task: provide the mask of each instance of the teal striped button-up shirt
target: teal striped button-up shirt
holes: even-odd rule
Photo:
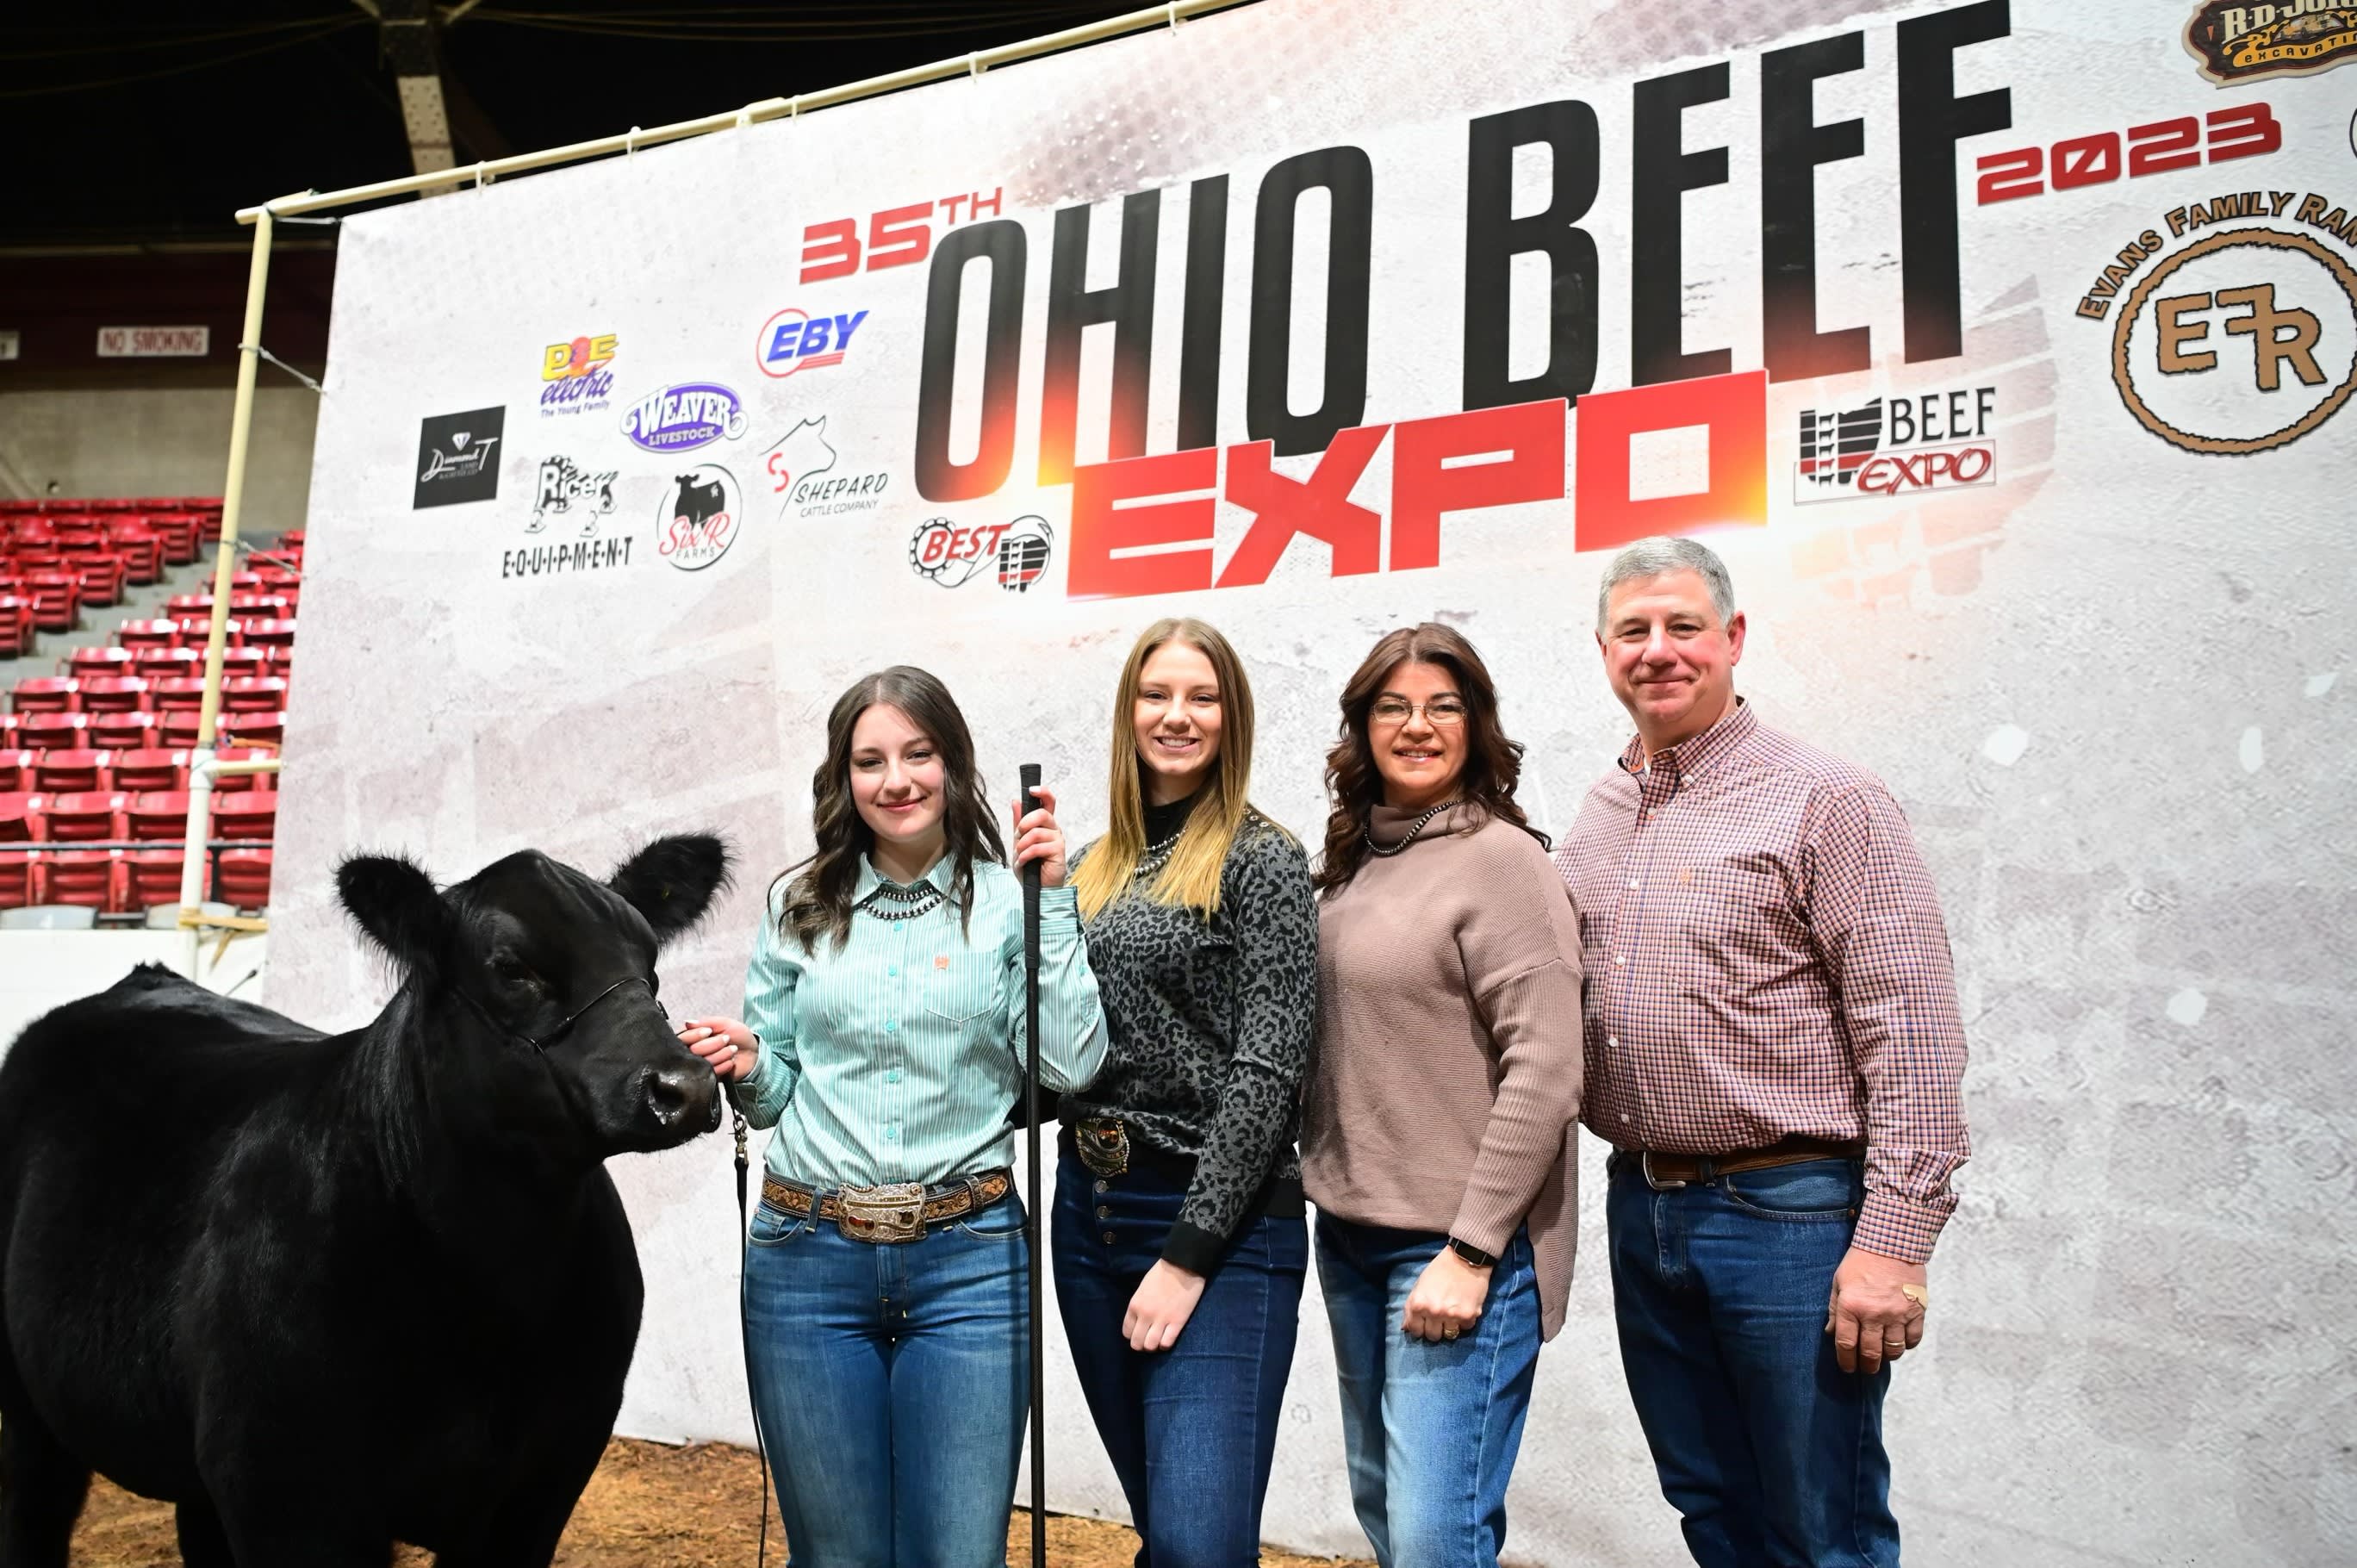
[[[811,953],[778,928],[783,888],[772,894],[748,975],[745,1022],[762,1040],[755,1070],[730,1092],[753,1126],[773,1128],[765,1165],[770,1174],[822,1189],[912,1181],[931,1185],[1011,1163],[1014,1139],[1006,1120],[1024,1083],[1025,981],[1021,883],[1003,865],[974,864],[974,909],[965,932],[949,895],[953,869],[945,855],[922,878],[942,890],[943,901],[924,915],[880,918],[869,907],[886,882],[863,858],[848,940],[841,950],[823,936]],[[1053,1091],[1077,1090],[1093,1079],[1104,1058],[1108,1035],[1070,886],[1041,892],[1041,1083]]]

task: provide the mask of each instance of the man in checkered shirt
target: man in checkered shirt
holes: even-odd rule
[[[1614,1146],[1607,1219],[1623,1368],[1667,1498],[1680,1509],[1687,1547],[1704,1568],[1900,1563],[1880,1418],[1892,1363],[1921,1342],[1929,1302],[1925,1266],[1954,1201],[1949,1176],[1969,1154],[1958,1092],[1965,1052],[1945,930],[1932,887],[1900,809],[1874,775],[1765,726],[1732,687],[1747,629],[1722,561],[1693,541],[1652,538],[1621,552],[1599,588],[1598,638],[1608,677],[1639,732],[1609,773],[1590,789],[1555,860],[1578,908],[1587,972],[1585,1122]]]

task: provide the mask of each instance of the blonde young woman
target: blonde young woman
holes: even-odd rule
[[[1248,804],[1254,711],[1243,669],[1226,639],[1201,621],[1168,618],[1146,630],[1123,669],[1114,710],[1108,832],[1073,860],[1073,883],[1111,1039],[1104,1068],[1084,1092],[1066,1095],[1051,1245],[1059,1303],[1080,1380],[1153,1568],[1229,1568],[1257,1561],[1260,1520],[1307,1266],[1308,1237],[1296,1141],[1298,1091],[1313,1043],[1318,920],[1305,853],[1294,839]]]

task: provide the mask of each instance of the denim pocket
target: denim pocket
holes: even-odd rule
[[[812,1232],[815,1227],[810,1218],[792,1215],[764,1199],[757,1209],[748,1230],[748,1240],[752,1246],[771,1247],[790,1242]]]
[[[1834,1221],[1853,1219],[1863,1193],[1860,1163],[1844,1158],[1807,1161],[1735,1173],[1720,1177],[1720,1184],[1730,1204],[1740,1210],[1778,1219]]]
[[[1002,1241],[1021,1237],[1026,1230],[1024,1208],[1019,1202],[1009,1197],[973,1216],[957,1221],[954,1230],[978,1240]]]

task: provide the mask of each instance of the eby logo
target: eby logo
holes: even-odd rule
[[[757,340],[757,362],[763,374],[780,380],[802,371],[841,364],[851,340],[869,312],[813,316],[798,307],[786,307],[768,318]]]

